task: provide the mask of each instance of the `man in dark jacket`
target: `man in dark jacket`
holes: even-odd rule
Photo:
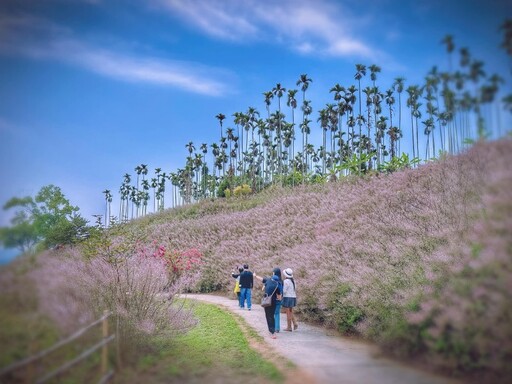
[[[247,302],[247,307],[250,312],[251,308],[251,300],[253,284],[253,273],[247,268],[249,268],[247,264],[244,264],[244,269],[240,276],[240,281],[239,283],[241,291],[240,292],[240,308],[244,308],[246,300]]]

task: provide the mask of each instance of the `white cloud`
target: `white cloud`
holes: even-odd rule
[[[326,0],[309,1],[305,0],[283,0],[279,1],[259,0],[153,0],[174,16],[178,16],[190,24],[200,29],[205,33],[216,38],[240,41],[271,41],[280,43],[304,54],[323,54],[335,56],[357,56],[367,58],[375,58],[376,51],[355,36],[351,30],[356,26],[355,17],[351,14],[338,3]]]
[[[230,92],[227,79],[230,75],[225,71],[196,63],[133,55],[114,51],[89,45],[73,37],[71,32],[45,20],[29,16],[14,18],[0,18],[0,53],[9,54],[19,54],[36,59],[56,60],[70,63],[101,75],[129,82],[144,83],[179,88],[189,92],[213,96],[219,96]]]
[[[196,25],[210,35],[224,39],[237,40],[249,37],[256,37],[259,29],[246,15],[240,13],[241,10],[239,4],[228,1],[194,1],[172,0],[158,0],[164,7],[170,11],[178,13],[193,24]]]
[[[159,59],[155,58],[139,57],[124,55],[101,49],[87,47],[74,41],[62,41],[55,45],[55,56],[74,63],[102,75],[126,81],[148,83],[163,86],[177,87],[190,92],[213,96],[219,96],[229,91],[227,85],[223,82],[210,77],[211,73],[218,72],[221,77],[223,75],[220,70],[204,66],[194,63]],[[62,56],[66,51],[66,57]]]

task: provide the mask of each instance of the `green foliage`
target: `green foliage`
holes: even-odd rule
[[[365,173],[366,171],[366,164],[371,160],[372,156],[369,154],[363,153],[358,156],[355,152],[351,157],[347,158],[345,162],[341,165],[336,167],[336,172],[347,170],[349,174],[359,174],[360,172]]]
[[[382,163],[379,167],[379,171],[389,173],[395,172],[400,170],[412,168],[421,161],[417,157],[410,159],[408,154],[402,152],[402,155],[393,157],[389,162]]]
[[[296,171],[289,174],[279,175],[275,176],[273,184],[268,186],[280,185],[284,187],[292,187],[297,186],[303,184],[323,184],[329,179],[330,175],[326,174],[325,175],[318,173],[311,173],[303,174],[298,171]]]
[[[246,196],[252,193],[252,189],[249,184],[246,178],[238,176],[230,176],[223,178],[220,182],[218,188],[217,197],[224,197],[228,198],[232,196],[240,197],[241,196]]]
[[[302,184],[308,180],[308,176],[299,171],[295,171],[287,174],[281,175],[276,176],[277,183],[288,187]]]
[[[28,250],[40,240],[36,233],[33,224],[27,221],[23,221],[10,227],[4,227],[0,228],[0,243],[2,243],[5,248],[18,248],[21,252],[25,252]]]
[[[35,197],[11,198],[4,206],[5,210],[15,208],[17,209],[11,222],[12,226],[0,228],[0,241],[6,248],[19,248],[23,253],[39,242],[42,248],[49,248],[59,244],[66,245],[71,245],[86,237],[88,233],[87,221],[78,214],[79,208],[71,205],[59,188],[53,185],[49,185],[41,188]]]
[[[198,288],[199,292],[204,293],[208,293],[218,291],[222,289],[222,285],[217,280],[215,270],[212,268],[208,268],[204,270],[201,276],[201,279],[199,283]]]
[[[301,299],[298,303],[298,309],[300,313],[301,319],[305,321],[320,322],[325,322],[325,313],[320,310],[318,303],[318,298],[314,291],[308,290],[301,293]]]
[[[479,243],[475,243],[471,244],[471,256],[474,258],[478,258],[481,253],[481,252],[483,249],[483,245]]]
[[[348,284],[344,283],[338,285],[330,295],[328,299],[328,309],[332,317],[330,322],[336,324],[338,330],[343,333],[356,333],[355,325],[360,321],[365,317],[363,311],[351,302],[349,297],[352,290]]]
[[[310,183],[313,184],[322,184],[326,182],[328,176],[327,175],[315,174],[309,178]]]
[[[381,345],[391,351],[396,355],[405,358],[410,358],[415,357],[426,350],[426,344],[424,343],[426,324],[415,325],[408,323],[406,319],[403,315],[399,314],[393,321],[393,326],[385,329],[382,333],[379,338]]]
[[[113,240],[115,235],[119,228],[123,226],[122,224],[118,224],[115,226],[111,227],[108,231],[99,226],[90,229],[88,238],[81,246],[82,252],[86,259],[92,259],[96,257],[100,257],[108,263],[114,264],[124,256],[132,253],[133,247],[130,241],[115,243]]]
[[[244,197],[250,195],[252,192],[252,190],[248,184],[243,184],[236,187],[235,188],[233,192],[233,195],[236,197]]]
[[[233,178],[226,177],[221,180],[217,189],[217,197],[229,197],[227,196],[226,195],[226,190],[230,191],[233,185],[234,185],[233,180]]]
[[[47,232],[44,244],[47,248],[55,246],[60,244],[65,245],[72,245],[78,243],[88,236],[89,232],[89,229],[87,225],[87,221],[79,215],[74,215],[68,219],[61,219]]]

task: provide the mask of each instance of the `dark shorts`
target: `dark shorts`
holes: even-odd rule
[[[292,308],[296,306],[296,298],[286,297],[284,297],[282,301],[282,307],[288,308]]]

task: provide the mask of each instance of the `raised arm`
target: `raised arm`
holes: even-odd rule
[[[263,281],[263,277],[259,276],[254,272],[253,271],[253,275],[254,277],[262,282]]]

